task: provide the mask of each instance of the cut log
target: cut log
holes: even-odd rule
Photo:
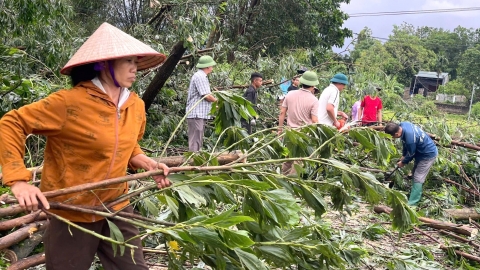
[[[13,246],[12,249],[16,254],[18,258],[18,260],[25,258],[30,255],[35,248],[42,242],[44,233],[45,233],[45,230],[42,230],[35,233],[30,237],[20,243]]]
[[[451,217],[456,220],[467,220],[471,219],[476,220],[480,220],[480,213],[479,213],[474,209],[467,208],[463,209],[445,209],[444,211]]]
[[[423,217],[418,217],[419,220],[425,224],[423,225],[433,228],[455,232],[455,233],[465,235],[470,237],[475,236],[477,235],[478,231],[478,229],[472,228],[469,227],[464,225],[460,225],[453,223],[440,221]],[[377,213],[385,213],[390,214],[392,210],[390,207],[384,206],[375,206],[373,210]]]
[[[27,269],[31,267],[45,263],[45,255],[46,254],[42,253],[41,254],[37,254],[18,261],[15,263],[10,265],[7,269],[8,270],[22,270]]]
[[[10,230],[11,229],[17,227],[23,226],[23,225],[31,223],[35,221],[45,220],[48,216],[40,210],[37,211],[30,214],[26,215],[13,219],[0,222],[0,231]]]
[[[6,248],[7,248],[25,239],[33,234],[34,232],[43,230],[48,226],[49,222],[48,220],[44,220],[46,221],[36,222],[28,225],[9,234],[1,238],[0,239],[0,250]]]
[[[12,264],[18,261],[18,259],[17,254],[13,251],[9,249],[2,249],[4,250],[0,250],[0,258],[7,261],[8,263]]]

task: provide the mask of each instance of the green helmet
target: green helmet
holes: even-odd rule
[[[342,84],[347,85],[349,84],[347,76],[342,73],[338,73],[333,76],[333,78],[329,81],[331,82],[338,83]]]
[[[216,64],[216,63],[211,56],[206,55],[201,57],[200,57],[198,62],[196,66],[198,68],[206,68],[211,66],[215,66]]]
[[[307,71],[303,73],[299,81],[300,81],[301,84],[311,86],[315,86],[319,84],[318,78],[316,73],[312,71]]]

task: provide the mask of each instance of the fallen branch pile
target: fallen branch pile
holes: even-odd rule
[[[471,246],[477,250],[477,255],[480,250],[480,244],[471,240],[470,240],[456,234],[460,234],[466,236],[470,238],[475,238],[478,232],[478,228],[473,228],[469,226],[446,222],[436,220],[423,217],[418,217],[419,221],[423,222],[422,226],[423,225],[431,228],[438,229],[441,234],[451,237],[451,238]],[[414,229],[424,235],[438,244],[439,244],[439,248],[445,251],[452,249],[457,255],[476,262],[480,263],[480,257],[449,247],[443,244],[439,240],[434,238],[419,228],[415,227]],[[382,213],[391,214],[392,209],[386,206],[375,206],[374,211],[379,214]]]

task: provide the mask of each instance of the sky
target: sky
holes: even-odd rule
[[[345,21],[344,25],[355,33],[359,33],[365,26],[371,29],[373,37],[387,38],[392,32],[394,25],[400,25],[404,22],[412,24],[416,27],[427,26],[452,30],[458,26],[469,28],[480,28],[480,10],[470,11],[441,13],[427,14],[404,15],[388,16],[366,17],[352,17]],[[374,12],[404,11],[441,9],[462,8],[480,7],[480,0],[351,0],[349,4],[342,4],[341,9],[348,14]],[[343,48],[333,48],[334,51],[338,53],[345,50],[352,39],[347,39]],[[351,44],[348,48],[352,48]]]

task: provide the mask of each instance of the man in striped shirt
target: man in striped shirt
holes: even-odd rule
[[[188,90],[187,105],[186,109],[187,117],[189,151],[194,152],[200,151],[203,145],[204,130],[207,119],[211,119],[209,114],[211,109],[212,103],[218,101],[211,93],[209,81],[207,75],[211,73],[216,63],[211,56],[202,56],[196,66],[199,70],[193,75],[190,81],[190,85]]]

